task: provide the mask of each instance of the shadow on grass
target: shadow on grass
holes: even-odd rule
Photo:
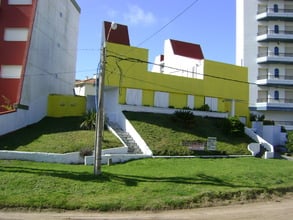
[[[80,130],[80,125],[82,121],[82,117],[72,117],[56,118],[46,117],[39,122],[28,126],[11,133],[1,136],[0,137],[0,150],[14,150],[21,146],[27,145],[37,139],[41,136],[45,134],[49,134],[63,132]]]
[[[195,175],[191,177],[175,176],[158,177],[152,176],[129,175],[125,174],[115,174],[107,172],[103,172],[101,176],[96,176],[92,173],[86,172],[64,171],[58,170],[38,168],[29,168],[18,166],[9,166],[5,167],[1,166],[0,169],[0,173],[12,173],[31,174],[38,176],[54,177],[68,179],[77,181],[102,183],[107,182],[115,182],[115,183],[131,187],[135,187],[140,183],[150,182],[148,183],[169,183],[195,185],[204,185],[226,187],[234,188],[239,187],[253,187],[239,184],[236,185],[221,179],[217,177],[211,176],[201,173]],[[262,186],[257,188],[263,188]]]

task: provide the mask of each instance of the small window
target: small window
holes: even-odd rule
[[[32,5],[32,0],[8,0],[8,5]]]
[[[276,68],[274,70],[274,76],[275,78],[279,78],[279,70],[280,69]]]
[[[279,33],[279,25],[275,25],[274,28],[274,33]]]
[[[279,100],[279,91],[275,90],[277,91],[274,91],[274,98],[275,100]]]
[[[1,75],[0,73],[1,78],[8,78],[19,79],[21,77],[22,67],[21,65],[2,65],[1,68]]]
[[[4,40],[7,41],[27,41],[28,39],[28,32],[29,34],[28,28],[5,28],[4,35]]]
[[[274,4],[273,9],[273,10],[276,14],[279,10],[278,7],[278,4]]]
[[[276,47],[274,49],[274,55],[278,56],[279,54],[279,49],[280,48]]]

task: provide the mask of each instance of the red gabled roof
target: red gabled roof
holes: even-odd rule
[[[125,25],[117,24],[117,29],[115,30],[111,30],[109,33],[109,31],[111,27],[111,22],[104,21],[104,25],[105,35],[104,35],[107,42],[115,43],[120,44],[126,45],[130,46],[130,42],[129,38],[128,27]]]
[[[191,43],[174,40],[171,39],[170,41],[173,49],[174,54],[181,56],[187,57],[195,59],[204,59],[204,58],[200,45]]]

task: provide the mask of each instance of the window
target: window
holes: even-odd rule
[[[273,9],[273,10],[276,14],[279,10],[278,7],[278,4],[274,4]]]
[[[279,49],[280,48],[276,47],[274,49],[274,55],[278,56],[279,54]]]
[[[163,92],[155,92],[154,103],[155,106],[158,107],[165,107],[165,108],[169,107],[169,93]]]
[[[27,41],[28,39],[28,28],[6,28],[4,32],[4,40],[7,41]]]
[[[22,67],[21,65],[2,65],[1,68],[1,78],[14,78],[19,79],[21,77]]]
[[[8,0],[8,4],[11,5],[32,5],[32,0]]]
[[[276,68],[274,70],[274,76],[275,78],[279,78],[279,70],[280,69]]]
[[[274,28],[274,33],[279,33],[279,25],[275,25]]]
[[[274,91],[274,98],[275,100],[279,100],[279,91],[275,90],[277,91]]]
[[[134,105],[141,106],[142,104],[142,90],[138,89],[131,89],[127,88],[126,93],[126,103],[130,105]]]

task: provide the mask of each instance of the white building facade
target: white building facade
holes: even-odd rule
[[[33,22],[31,29],[27,29],[30,34],[30,38],[25,39],[28,49],[23,63],[21,77],[22,84],[19,94],[20,98],[18,103],[15,103],[17,107],[12,111],[0,115],[0,135],[7,133],[37,122],[47,115],[47,109],[48,95],[53,94],[74,95],[74,90],[75,76],[77,53],[77,47],[79,24],[80,8],[75,0],[24,0],[20,1],[15,1],[15,4],[11,4],[12,0],[4,3],[7,4],[7,10],[16,7],[20,8],[25,7],[35,7],[34,13],[30,15]]]
[[[265,116],[265,119],[275,121],[276,124],[283,125],[288,129],[293,129],[293,1],[285,0],[236,0],[236,64],[248,67],[249,84],[249,106],[251,111]]]

